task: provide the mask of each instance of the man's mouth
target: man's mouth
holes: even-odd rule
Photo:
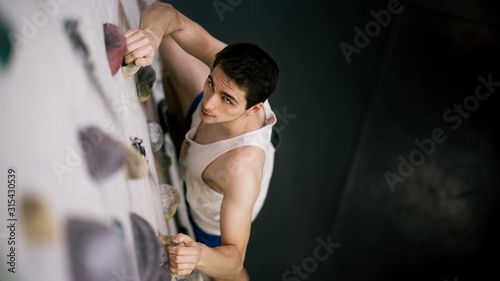
[[[202,106],[201,111],[205,116],[210,117],[214,117],[214,115],[210,114],[209,114]]]

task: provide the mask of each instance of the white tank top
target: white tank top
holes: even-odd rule
[[[200,104],[193,114],[193,119],[190,130],[186,133],[184,148],[186,151],[181,160],[183,175],[186,185],[186,199],[189,203],[191,214],[195,223],[205,232],[212,235],[221,235],[220,228],[220,210],[223,198],[223,194],[217,192],[208,186],[202,179],[202,174],[206,167],[217,158],[223,154],[233,149],[238,147],[251,145],[259,147],[264,151],[266,156],[264,164],[260,191],[252,212],[252,222],[256,217],[262,207],[267,194],[268,189],[273,170],[275,148],[271,143],[272,126],[276,123],[277,119],[271,109],[268,101],[264,102],[265,119],[266,117],[265,125],[261,128],[232,138],[219,141],[209,144],[198,144],[193,140],[201,120],[199,116]],[[226,178],[228,171],[220,171],[220,180]]]

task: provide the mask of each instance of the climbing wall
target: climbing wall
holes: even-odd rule
[[[166,272],[158,272],[147,278],[144,267],[157,261],[156,255],[149,264],[147,234],[157,235],[176,234],[178,230],[174,219],[165,220],[160,187],[168,182],[180,190],[179,174],[175,164],[169,165],[169,159],[176,159],[169,137],[157,134],[154,145],[164,144],[153,152],[148,125],[162,123],[157,109],[163,98],[161,71],[157,57],[152,66],[156,77],[150,87],[151,97],[146,100],[139,100],[137,86],[139,76],[124,77],[121,70],[114,72],[108,61],[104,25],[110,23],[122,32],[138,27],[141,9],[146,2],[135,0],[78,0],[4,1],[0,3],[0,96],[0,129],[2,136],[0,152],[0,280],[151,280]],[[134,139],[143,141],[135,147],[131,146]],[[143,237],[142,242],[138,244],[137,237]]]

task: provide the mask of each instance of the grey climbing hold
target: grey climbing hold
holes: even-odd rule
[[[108,281],[121,278],[128,281],[134,274],[131,270],[132,267],[130,257],[124,244],[124,240],[103,224],[92,221],[79,218],[70,218],[67,223],[66,230],[70,260],[71,269],[74,281]]]
[[[159,239],[156,235],[153,229],[149,223],[137,214],[131,212],[130,217],[132,224],[136,257],[139,271],[140,279],[145,281],[150,280],[159,280],[159,278],[162,273],[161,266],[165,263],[164,254],[162,251],[162,244],[158,242]]]
[[[80,130],[80,142],[82,150],[85,156],[88,170],[93,179],[97,181],[102,181],[121,168],[125,162],[125,154],[123,148],[114,140],[98,128],[96,127],[90,126]]]
[[[166,184],[161,184],[160,187],[160,192],[163,210],[163,212],[165,220],[168,220],[173,217],[180,203],[180,196],[178,190],[174,187],[170,185]]]
[[[152,88],[154,83],[156,80],[156,73],[152,66],[150,64],[149,66],[143,67],[139,69],[137,73],[137,77],[139,82],[144,83],[150,88]]]
[[[151,65],[145,67],[143,67],[138,70],[137,75],[138,82],[137,84],[137,88],[139,99],[142,103],[143,102],[149,99],[151,95],[151,90],[156,80],[156,73]]]
[[[161,148],[163,146],[164,140],[164,136],[163,131],[160,125],[157,123],[153,121],[148,120],[147,123],[150,140],[151,146],[154,153],[158,152]]]

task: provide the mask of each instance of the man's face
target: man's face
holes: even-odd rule
[[[220,67],[216,66],[206,80],[204,86],[204,94],[201,103],[200,112],[199,114],[204,123],[210,124],[226,122],[232,121],[245,114],[246,103],[246,91],[238,87],[235,82],[230,80],[228,76],[224,73]]]

